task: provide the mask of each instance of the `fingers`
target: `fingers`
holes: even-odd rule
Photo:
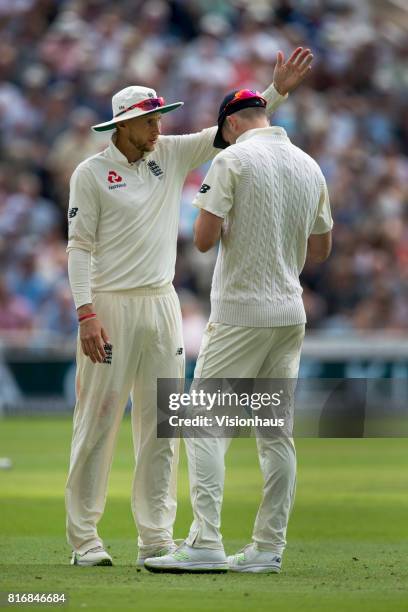
[[[283,67],[284,59],[284,55],[282,51],[278,51],[277,54],[277,60],[276,64],[277,68],[280,68],[282,65]]]
[[[92,341],[87,341],[83,340],[81,343],[83,351],[86,356],[90,358],[93,363],[100,363],[104,360],[102,359],[98,347],[96,343]]]
[[[298,55],[294,63],[295,66],[299,68],[302,66],[303,62],[307,61],[311,54],[311,53],[310,49],[305,49]]]
[[[306,54],[302,61],[298,66],[299,70],[301,70],[301,72],[306,72],[310,66],[314,56],[313,55],[310,51],[309,51],[307,55]]]
[[[96,362],[94,354],[92,348],[92,344],[86,340],[82,339],[81,338],[81,342],[82,350],[85,356],[89,357],[94,364]]]
[[[302,47],[298,47],[292,54],[287,63],[291,62],[291,66],[295,69],[297,73],[299,78],[302,79],[308,74],[311,69],[311,65],[314,56],[309,48],[303,49]]]
[[[302,69],[302,71],[300,73],[300,77],[303,79],[312,69],[310,65],[309,64],[306,68]]]
[[[292,66],[302,70],[309,67],[310,64],[313,59],[313,55],[309,48],[303,49],[303,47],[298,47],[292,54],[288,60],[286,64],[291,64]]]
[[[295,50],[291,55],[288,60],[288,63],[293,63],[302,51],[303,47],[299,47],[295,49]]]
[[[302,79],[311,71],[311,64],[313,59],[313,55],[311,55],[305,60],[297,70],[298,70],[299,77]]]
[[[104,342],[105,343],[109,344],[110,342],[109,338],[104,328],[101,328],[101,335]]]
[[[96,350],[98,354],[98,360],[99,362],[103,362],[106,357],[106,353],[104,347],[104,342],[102,341],[102,337],[100,337],[96,343]]]
[[[104,348],[104,343],[101,336],[97,337],[86,337],[81,339],[81,343],[82,349],[85,355],[89,357],[93,363],[102,363],[106,356]]]

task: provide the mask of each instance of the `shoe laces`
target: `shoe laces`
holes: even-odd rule
[[[105,552],[104,548],[102,546],[98,546],[93,548],[92,548],[87,551],[83,554],[92,553],[101,552]]]
[[[182,547],[185,541],[182,539],[175,539],[172,544],[168,545],[168,546],[163,548],[162,550],[167,550],[166,554],[173,554]]]
[[[250,548],[252,549],[254,545],[252,544],[254,543],[248,543],[250,544],[246,544],[243,548],[239,550],[237,554],[244,553]]]

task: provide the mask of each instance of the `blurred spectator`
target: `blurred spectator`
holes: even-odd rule
[[[17,177],[17,190],[7,198],[5,204],[4,218],[7,227],[7,218],[9,221],[9,231],[13,234],[18,234],[22,236],[29,236],[33,238],[41,238],[49,231],[61,222],[61,215],[55,208],[54,204],[41,196],[41,184],[39,178],[35,174],[24,172]]]
[[[30,307],[23,297],[17,295],[13,295],[7,288],[4,280],[0,279],[0,333],[5,336],[9,333],[31,330],[33,321]]]
[[[9,288],[13,293],[23,297],[30,306],[32,313],[36,313],[38,309],[47,298],[51,292],[51,288],[49,284],[38,270],[38,263],[36,255],[36,250],[32,245],[20,253],[20,257],[16,265],[9,271],[8,284]]]
[[[36,322],[38,327],[44,330],[48,330],[57,334],[61,334],[67,339],[76,337],[78,329],[77,316],[72,303],[72,297],[70,289],[66,283],[61,283],[43,306]]]
[[[95,154],[100,150],[105,147],[105,144],[97,134],[90,129],[93,124],[97,121],[97,116],[91,109],[84,107],[77,107],[70,115],[68,119],[68,128],[61,134],[56,139],[50,150],[48,161],[48,168],[53,175],[55,184],[61,191],[56,195],[63,201],[67,201],[69,180],[75,167],[85,158]]]
[[[185,100],[183,110],[163,118],[163,132],[193,132],[215,123],[220,100],[227,89],[249,86],[262,89],[271,81],[277,49],[287,53],[296,45],[311,46],[315,52],[315,67],[307,82],[279,109],[272,121],[283,126],[293,141],[312,155],[322,167],[328,181],[335,221],[333,255],[323,267],[306,266],[303,274],[304,298],[310,326],[329,334],[353,330],[384,330],[390,333],[408,328],[408,47],[408,12],[401,3],[336,0],[297,2],[293,0],[256,1],[196,0],[124,0],[114,3],[103,0],[17,0],[11,3],[0,0],[2,31],[0,46],[0,253],[3,280],[0,286],[0,329],[31,329],[33,311],[37,327],[75,336],[75,311],[69,295],[66,268],[65,237],[69,177],[78,162],[106,147],[110,134],[96,136],[89,128],[94,123],[110,118],[111,93],[131,83],[145,83],[169,99]],[[183,294],[187,356],[194,355],[208,309],[210,285],[216,250],[204,255],[197,252],[192,244],[192,227],[197,212],[190,205],[206,171],[204,167],[189,175],[182,197],[179,244],[175,286]]]

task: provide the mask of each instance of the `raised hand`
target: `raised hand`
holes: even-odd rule
[[[284,55],[282,51],[278,51],[277,56],[277,60],[274,71],[273,80],[274,87],[280,95],[285,95],[297,87],[303,80],[311,70],[311,63],[313,59],[313,55],[309,49],[303,49],[303,47],[298,47],[291,55],[285,63]]]

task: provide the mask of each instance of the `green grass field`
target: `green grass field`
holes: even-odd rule
[[[408,610],[408,442],[404,439],[371,439],[349,440],[305,439],[297,441],[299,470],[296,504],[290,523],[283,572],[279,575],[155,575],[133,567],[137,552],[135,530],[130,509],[130,490],[132,474],[132,451],[129,419],[124,420],[114,461],[106,510],[100,525],[100,533],[114,558],[114,568],[81,568],[69,566],[70,551],[64,536],[64,491],[72,424],[66,419],[27,418],[0,420],[0,456],[13,458],[13,469],[0,472],[0,591],[39,592],[65,592],[69,599],[68,609],[107,610],[173,611],[182,609],[191,612],[216,610],[287,611],[351,611],[367,612]],[[234,552],[248,542],[260,495],[261,483],[254,441],[240,439],[233,442],[227,461],[227,481],[223,514],[223,533],[227,552]],[[191,519],[184,451],[180,470],[178,515],[174,536],[181,538],[186,535]]]

